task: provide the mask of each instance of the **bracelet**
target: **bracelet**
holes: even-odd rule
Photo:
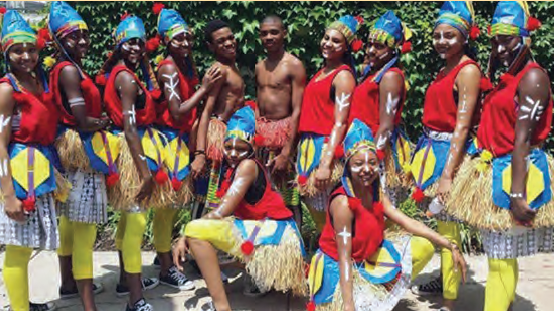
[[[195,156],[199,155],[203,155],[205,156],[206,154],[204,150],[197,150],[195,151],[194,151],[193,155]]]
[[[522,198],[524,197],[523,193],[511,193],[510,196],[510,198]]]

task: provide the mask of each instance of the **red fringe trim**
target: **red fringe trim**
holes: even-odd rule
[[[256,120],[256,136],[261,137],[256,139],[257,140],[256,145],[261,147],[265,147],[273,149],[282,149],[290,137],[291,117],[290,117],[276,121],[272,121],[262,117]]]

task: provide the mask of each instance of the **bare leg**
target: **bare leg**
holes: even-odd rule
[[[125,271],[125,270],[122,253],[121,250],[118,250],[118,256],[119,260],[120,272],[119,284],[127,286],[127,274]]]
[[[192,238],[188,238],[187,241],[190,248],[200,269],[215,307],[219,311],[231,311],[231,308],[227,299],[222,281],[221,280],[221,273],[217,256],[216,251],[212,245],[208,242]]]
[[[142,285],[142,280],[141,273],[126,273],[127,283],[130,293],[129,303],[132,306],[138,301],[143,298]]]
[[[169,270],[172,266],[173,265],[171,252],[166,252],[162,253],[158,252],[157,254],[160,264],[160,277],[166,277],[168,274]]]
[[[72,256],[58,256],[59,260],[59,264],[61,275],[61,288],[63,292],[77,292],[77,285],[74,279],[72,269],[73,271],[72,262]]]
[[[92,279],[88,279],[84,280],[81,280],[77,281],[77,285],[83,306],[84,310],[87,311],[97,311],[97,309],[94,300],[93,283]]]

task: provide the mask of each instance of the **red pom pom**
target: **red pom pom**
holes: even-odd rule
[[[49,30],[46,28],[42,28],[38,30],[37,37],[40,38],[41,38],[48,42],[52,41],[52,37]]]
[[[362,40],[358,39],[355,39],[351,44],[352,51],[355,53],[359,51],[363,48],[363,44]]]
[[[308,180],[307,176],[301,175],[298,178],[298,183],[302,186],[306,185],[306,184]]]
[[[249,100],[245,102],[245,106],[249,106],[251,109],[255,110],[257,105],[256,106],[256,102],[252,100]]]
[[[46,45],[46,43],[44,39],[42,38],[37,38],[36,48],[39,50],[42,50]]]
[[[157,50],[160,44],[161,40],[158,34],[153,38],[149,39],[146,43],[145,48],[146,46],[146,51],[149,53],[153,52]]]
[[[406,54],[404,53],[409,53],[412,49],[412,43],[409,41],[407,41],[402,44],[401,53]]]
[[[415,190],[412,194],[412,199],[418,203],[421,203],[425,197],[425,195],[422,190],[418,187],[417,186]]]
[[[480,79],[480,89],[483,91],[487,91],[493,88],[493,86],[491,82],[488,78],[484,77]]]
[[[29,212],[33,212],[35,209],[35,204],[36,202],[35,197],[28,197],[22,201],[22,203],[24,211]]]
[[[357,24],[362,25],[364,22],[364,18],[360,15],[359,15],[355,17],[355,20],[359,23]]]
[[[542,24],[537,18],[533,17],[529,17],[527,24],[527,28],[529,31],[533,31],[540,28],[542,25]]]
[[[110,173],[106,178],[106,185],[109,187],[113,187],[119,181],[120,177],[118,173]]]
[[[155,15],[158,15],[165,6],[164,4],[157,2],[155,2],[153,6],[152,10]]]
[[[258,134],[259,135],[255,135],[254,140],[254,144],[257,146],[263,146],[263,144],[265,140],[266,139],[262,136]]]
[[[339,144],[335,149],[334,156],[335,159],[340,159],[344,157],[345,156],[344,149],[342,145],[343,144]]]
[[[171,180],[172,187],[175,191],[179,191],[182,185],[182,182],[180,181],[175,177]]]
[[[514,76],[508,73],[507,73],[500,75],[500,79],[501,83],[503,83],[507,84],[513,80],[514,78]]]
[[[151,96],[156,100],[157,100],[161,97],[162,93],[160,89],[154,89],[154,90],[150,92]]]
[[[95,77],[95,83],[99,85],[106,85],[107,81],[105,75],[101,74],[100,74]]]
[[[163,184],[167,181],[169,180],[169,178],[167,174],[164,169],[159,169],[156,174],[155,176],[155,180],[158,184],[162,185]]]
[[[130,15],[126,10],[124,13],[124,14],[121,15],[120,20],[122,21],[131,16]]]
[[[472,40],[476,40],[479,37],[480,33],[480,29],[476,26],[475,25],[471,27],[469,36]]]
[[[376,153],[377,158],[381,161],[385,158],[385,152],[382,150],[377,150]]]
[[[308,311],[314,311],[316,310],[316,306],[314,302],[312,301],[311,301],[307,304],[306,309]]]
[[[248,241],[243,242],[241,246],[241,251],[244,255],[249,256],[254,252],[254,245],[252,241],[246,240]]]
[[[0,10],[0,14],[5,14],[7,10],[6,9],[5,7],[1,7]]]
[[[487,31],[489,35],[492,33],[492,29],[491,25],[488,25],[487,27]]]

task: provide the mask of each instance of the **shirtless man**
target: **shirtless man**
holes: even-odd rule
[[[271,168],[272,178],[277,185],[288,207],[293,211],[297,225],[301,224],[301,211],[298,191],[293,183],[295,179],[295,171],[293,163],[301,104],[306,80],[306,75],[304,67],[301,61],[291,54],[285,51],[284,44],[287,32],[281,19],[276,16],[268,16],[262,22],[259,35],[263,45],[267,52],[267,58],[259,62],[256,66],[255,71],[257,91],[256,128],[256,137],[255,141],[258,148],[257,154],[258,158]]]
[[[220,68],[221,78],[214,85],[208,94],[207,100],[199,122],[195,158],[191,166],[191,171],[193,178],[199,177],[206,166],[207,159],[210,163],[210,174],[206,206],[211,207],[217,206],[219,202],[216,193],[219,182],[220,168],[223,157],[223,142],[226,129],[226,123],[235,112],[244,106],[244,94],[245,84],[235,64],[237,43],[233,33],[228,25],[220,20],[213,20],[206,25],[204,33],[206,43],[210,51],[214,54],[216,61],[212,66]]]

